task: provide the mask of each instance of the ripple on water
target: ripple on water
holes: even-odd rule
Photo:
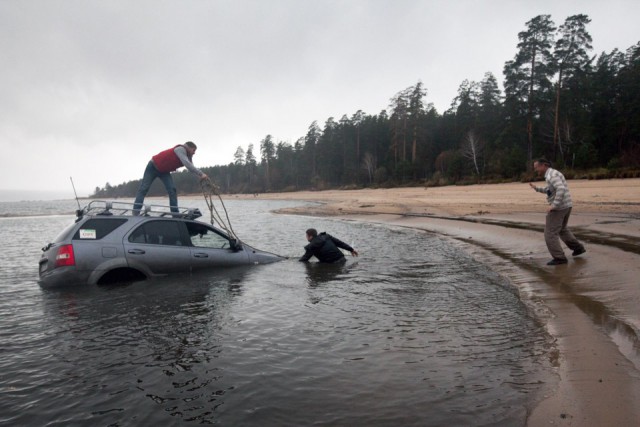
[[[157,280],[116,287],[43,291],[36,286],[39,249],[70,219],[32,218],[3,223],[0,235],[25,235],[22,245],[10,245],[11,268],[0,271],[0,342],[2,349],[0,387],[0,423],[11,425],[67,424],[172,425],[216,423],[224,425],[523,425],[530,393],[538,391],[550,370],[545,354],[546,335],[502,278],[436,236],[417,232],[322,219],[271,215],[267,211],[279,203],[231,201],[228,205],[237,233],[251,237],[250,245],[281,253],[299,254],[304,244],[303,233],[309,226],[328,231],[357,247],[362,256],[341,266],[311,265],[291,260],[272,265]]]

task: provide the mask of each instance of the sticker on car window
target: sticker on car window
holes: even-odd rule
[[[82,239],[96,239],[96,230],[94,229],[80,229],[79,232],[79,238]]]

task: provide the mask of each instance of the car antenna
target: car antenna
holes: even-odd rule
[[[78,210],[81,210],[81,208],[77,194],[72,177],[70,177],[70,179],[74,193],[76,201],[78,206]]]

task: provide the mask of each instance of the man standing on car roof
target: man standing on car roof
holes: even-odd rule
[[[338,248],[344,249],[350,252],[352,256],[358,256],[358,252],[352,247],[338,239],[324,232],[318,234],[316,230],[311,228],[306,231],[306,237],[309,244],[305,246],[305,254],[298,260],[300,261],[307,262],[312,256],[316,256],[320,262],[327,263],[332,263],[343,262],[346,260],[343,253]]]
[[[189,141],[184,144],[165,150],[153,156],[147,165],[139,188],[137,192],[134,204],[134,215],[139,214],[143,201],[153,182],[156,178],[160,178],[164,185],[168,193],[171,212],[178,213],[177,191],[171,173],[184,165],[191,172],[199,176],[200,180],[209,180],[208,176],[193,165],[192,158],[196,151],[197,147],[195,143]]]
[[[547,186],[543,187],[538,187],[532,183],[529,184],[534,190],[547,195],[547,201],[550,206],[547,213],[544,234],[546,244],[549,251],[553,258],[547,265],[555,265],[566,264],[568,261],[560,244],[559,238],[573,251],[572,255],[575,257],[586,252],[583,244],[578,241],[567,226],[572,209],[572,201],[565,177],[561,172],[552,168],[550,162],[544,158],[540,158],[534,162],[533,166],[535,171],[540,175],[544,175]]]

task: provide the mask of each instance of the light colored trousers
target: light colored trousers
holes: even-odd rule
[[[582,244],[578,241],[572,233],[567,227],[572,208],[568,208],[561,210],[552,210],[547,213],[544,235],[547,248],[554,259],[567,259],[560,244],[559,238],[571,249],[574,250],[581,248]]]

